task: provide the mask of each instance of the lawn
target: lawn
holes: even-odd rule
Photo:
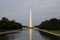
[[[52,30],[46,30],[53,33],[60,34],[60,31]]]

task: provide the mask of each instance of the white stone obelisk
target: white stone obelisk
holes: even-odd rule
[[[32,10],[30,8],[30,40],[32,40]]]
[[[32,27],[32,11],[30,7],[30,27]]]

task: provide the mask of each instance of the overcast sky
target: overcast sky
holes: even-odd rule
[[[32,9],[33,19],[33,25],[39,25],[42,21],[53,18],[60,18],[60,0],[0,0],[0,20],[2,17],[6,17],[10,19],[11,20],[17,20],[15,21],[19,22],[24,25],[29,25],[29,15],[30,7]]]

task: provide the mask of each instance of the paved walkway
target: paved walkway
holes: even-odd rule
[[[2,34],[13,33],[11,32],[16,32],[21,29],[17,29],[19,30],[14,30],[10,31],[0,32],[0,36]]]
[[[58,36],[60,37],[60,34],[57,34],[52,32],[46,31],[48,30],[39,29],[39,31],[42,31],[53,35]]]

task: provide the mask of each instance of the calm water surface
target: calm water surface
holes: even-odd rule
[[[2,35],[0,35],[0,40],[29,40],[29,30],[22,30],[24,31],[20,31],[13,33]],[[37,30],[33,30],[33,36],[32,34],[33,40],[60,40],[60,37],[50,36],[48,33],[48,35],[44,33],[36,31]]]

